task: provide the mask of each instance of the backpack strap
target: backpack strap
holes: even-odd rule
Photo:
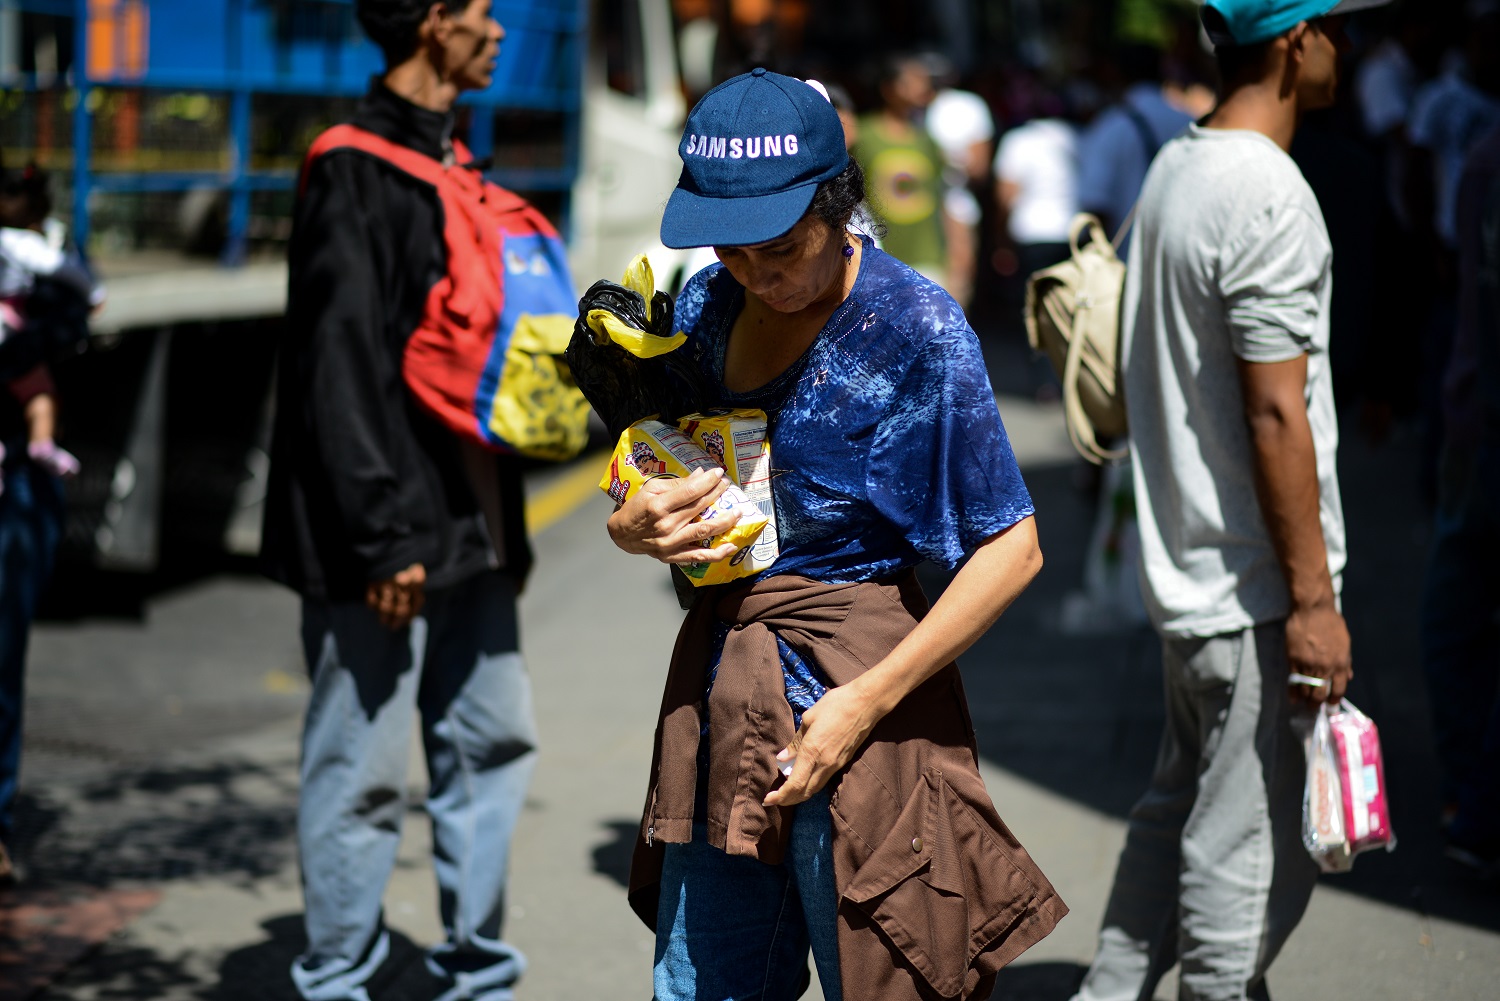
[[[448,169],[442,163],[411,148],[391,141],[352,124],[341,124],[328,129],[317,138],[307,153],[298,190],[305,191],[311,165],[319,158],[340,149],[351,149],[371,155],[434,187],[444,184]],[[467,155],[468,151],[455,142],[455,154]]]
[[[1128,448],[1108,450],[1098,446],[1096,432],[1083,405],[1078,386],[1082,369],[1083,351],[1088,319],[1095,305],[1085,293],[1076,298],[1066,358],[1061,376],[1067,429],[1076,449],[1097,464],[1118,461],[1128,455]],[[1082,237],[1087,231],[1092,241],[1102,246],[1111,246],[1106,241],[1106,235],[1098,218],[1089,214],[1080,214],[1074,218],[1070,227],[1069,241],[1073,259],[1078,260],[1082,255]]]
[[[1128,448],[1109,450],[1100,448],[1095,430],[1085,411],[1078,388],[1081,371],[1086,322],[1093,305],[1083,296],[1077,303],[1062,379],[1066,422],[1068,431],[1076,449],[1087,457],[1091,456],[1097,465],[1124,459],[1128,454]]]
[[[1141,144],[1145,162],[1148,168],[1157,153],[1165,143],[1156,136],[1149,122],[1141,111],[1131,104],[1128,99],[1121,99],[1120,108],[1134,127]],[[1121,224],[1110,244],[1118,252],[1134,221],[1139,203],[1138,198]]]

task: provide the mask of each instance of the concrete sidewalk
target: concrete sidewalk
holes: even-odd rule
[[[156,596],[144,622],[93,620],[39,625],[32,652],[25,844],[34,879],[18,897],[45,924],[47,894],[74,894],[71,908],[92,907],[89,928],[60,928],[50,971],[30,961],[45,1001],[121,998],[292,1000],[285,970],[302,945],[293,822],[302,677],[293,597],[254,579],[224,576]],[[521,999],[649,998],[652,937],[625,905],[623,883],[640,808],[660,685],[680,613],[660,568],[613,552],[599,527],[609,506],[600,495],[538,538],[539,568],[523,601],[523,645],[534,676],[543,754],[516,846],[507,933],[531,958]],[[963,663],[991,793],[1001,812],[1074,909],[1057,931],[1003,974],[996,997],[1013,1001],[1065,1001],[1087,964],[1124,831],[1123,816],[1149,774],[1161,717],[1155,645],[1148,631],[1079,636],[1060,632],[1057,611],[1078,580],[1093,507],[1079,490],[1056,412],[1004,399],[1002,407],[1036,499],[1048,569]],[[1401,847],[1392,856],[1362,856],[1353,875],[1325,879],[1303,924],[1270,976],[1276,998],[1324,1001],[1476,1001],[1500,996],[1500,894],[1470,885],[1439,857],[1425,701],[1416,662],[1415,611],[1426,535],[1413,487],[1414,444],[1401,442],[1377,451],[1350,440],[1343,454],[1353,560],[1346,593],[1359,674],[1350,697],[1382,725]],[[376,1001],[421,1001],[426,988],[418,948],[440,938],[424,817],[414,805],[386,905],[398,948],[374,992]],[[0,973],[0,999],[32,997],[31,982]],[[11,941],[25,939],[24,915],[12,903]],[[420,803],[421,768],[413,758],[413,804]]]

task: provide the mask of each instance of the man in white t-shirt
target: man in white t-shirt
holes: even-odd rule
[[[1001,141],[995,161],[998,200],[1006,215],[1008,231],[1020,253],[1023,275],[1056,264],[1068,256],[1069,229],[1074,215],[1079,211],[1077,195],[1077,130],[1073,124],[1061,118],[1037,118],[1008,131]]]
[[[1299,836],[1306,761],[1290,720],[1299,706],[1340,698],[1352,674],[1349,637],[1338,599],[1346,546],[1335,463],[1337,432],[1328,356],[1332,250],[1317,200],[1287,152],[1303,113],[1334,104],[1346,11],[1378,5],[1378,0],[1210,0],[1202,12],[1225,82],[1219,105],[1206,121],[1166,145],[1154,160],[1141,195],[1122,310],[1125,383],[1148,612],[1162,640],[1167,716],[1155,774],[1133,813],[1093,964],[1077,996],[1080,1001],[1131,1001],[1154,996],[1155,980],[1180,961],[1181,999],[1266,999],[1265,972],[1304,914],[1317,874]]]

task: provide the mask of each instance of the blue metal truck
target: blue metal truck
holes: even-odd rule
[[[166,522],[189,545],[252,553],[258,544],[259,500],[266,464],[273,328],[285,306],[285,243],[293,190],[303,151],[320,130],[348,115],[380,66],[380,53],[359,33],[352,0],[0,0],[0,154],[8,166],[33,161],[51,173],[61,196],[58,207],[80,245],[94,254],[110,292],[87,354],[59,368],[67,443],[85,463],[84,474],[71,486],[66,556],[102,567],[145,572],[159,565]],[[477,157],[492,160],[491,177],[526,194],[553,216],[569,241],[576,281],[619,275],[629,257],[649,244],[661,206],[677,175],[675,148],[683,112],[668,0],[496,0],[493,11],[508,32],[492,87],[464,98],[458,126]]]

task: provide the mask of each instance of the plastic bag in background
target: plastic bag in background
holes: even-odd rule
[[[632,261],[620,283],[597,281],[579,301],[578,316],[565,354],[574,380],[615,439],[634,423],[654,416],[670,422],[701,404],[704,389],[701,375],[693,364],[677,350],[687,340],[683,334],[673,332],[674,302],[665,292],[656,291],[650,262],[643,254]]]
[[[1373,722],[1345,699],[1333,710],[1324,702],[1303,726],[1307,768],[1303,816],[1303,841],[1313,859],[1324,872],[1342,872],[1350,870],[1355,855],[1374,848],[1395,849],[1395,840],[1391,827],[1382,757],[1377,728]]]

